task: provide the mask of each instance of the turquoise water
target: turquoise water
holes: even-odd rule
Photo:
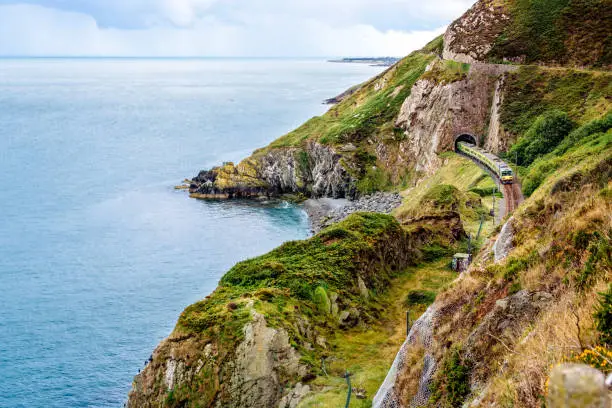
[[[222,160],[237,160],[327,108],[319,102],[379,72],[380,68],[305,60],[0,60],[0,407],[122,407],[133,378],[159,341],[170,332],[183,308],[212,292],[223,273],[239,260],[261,254],[287,240],[307,237],[309,224],[302,210],[284,203],[270,204],[195,201],[172,188],[185,177]]]

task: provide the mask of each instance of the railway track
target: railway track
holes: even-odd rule
[[[488,167],[479,161],[467,155],[460,152],[456,152],[464,157],[468,158],[484,170],[494,179],[501,190],[500,191],[504,198],[504,205],[499,206],[500,213],[499,214],[499,221],[516,209],[524,199],[522,192],[520,183],[516,179],[516,175],[514,182],[510,184],[502,184],[498,176]]]
[[[520,204],[524,200],[522,193],[520,183],[516,182],[510,184],[502,184],[502,193],[504,197],[505,202],[505,206],[504,213],[502,213],[502,217],[504,217],[508,214],[514,211]]]

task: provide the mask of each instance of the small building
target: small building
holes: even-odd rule
[[[453,257],[452,263],[452,267],[453,271],[460,272],[466,271],[468,268],[471,262],[472,258],[470,254],[462,253],[456,253]]]

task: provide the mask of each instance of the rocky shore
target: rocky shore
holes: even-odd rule
[[[372,195],[363,196],[353,201],[342,199],[334,199],[326,198],[305,200],[304,209],[310,218],[312,231],[316,233],[329,226],[344,219],[351,214],[357,212],[374,212],[378,213],[389,214],[402,203],[402,197],[398,193],[378,192]]]

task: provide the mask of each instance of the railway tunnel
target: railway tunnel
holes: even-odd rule
[[[478,146],[478,138],[472,134],[467,133],[464,133],[460,134],[455,137],[454,146],[454,151],[456,152],[458,151],[457,147],[459,142],[466,142],[471,143],[477,146]]]
[[[496,181],[504,197],[505,204],[501,209],[501,217],[505,216],[515,210],[524,199],[521,189],[520,182],[515,178],[512,184],[502,184],[500,181],[498,176],[488,168],[485,164],[478,161],[471,157],[466,156],[488,172]],[[455,151],[462,155],[458,150],[458,142],[464,142],[471,143],[478,146],[478,137],[469,133],[460,133],[455,138],[454,147]]]

